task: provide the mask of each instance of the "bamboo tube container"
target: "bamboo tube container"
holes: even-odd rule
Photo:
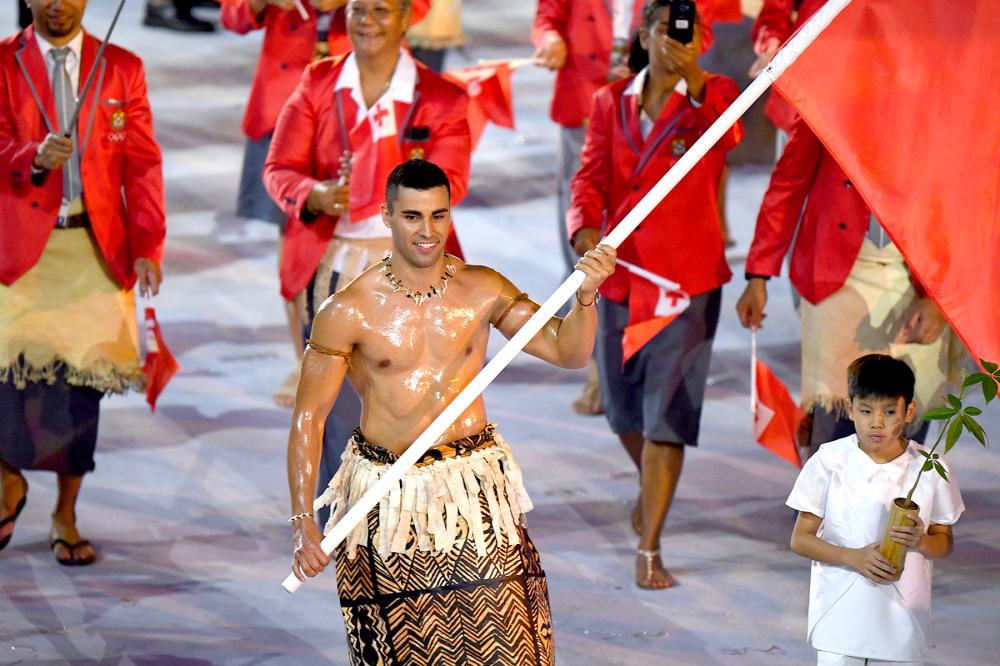
[[[898,580],[902,573],[906,554],[908,550],[907,546],[892,541],[890,533],[893,527],[902,526],[913,526],[916,522],[910,517],[919,513],[919,507],[915,502],[899,496],[893,500],[887,526],[880,546],[879,552],[891,562],[898,572],[893,580]]]

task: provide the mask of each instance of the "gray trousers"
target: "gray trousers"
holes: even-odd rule
[[[569,242],[566,224],[566,218],[571,202],[571,195],[570,184],[580,166],[581,151],[584,144],[586,132],[585,125],[577,128],[560,127],[557,157],[558,182],[557,203],[558,208],[557,231],[558,243],[568,271],[572,271],[578,259],[575,252]]]

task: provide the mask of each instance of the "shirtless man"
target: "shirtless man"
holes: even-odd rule
[[[492,268],[468,265],[443,252],[450,225],[450,186],[444,171],[428,161],[412,160],[397,166],[389,177],[381,216],[392,233],[393,254],[328,299],[317,314],[303,361],[288,448],[295,574],[302,580],[320,573],[332,560],[320,548],[321,534],[310,514],[314,507],[331,504],[331,526],[423,431],[483,367],[491,324],[509,339],[539,307]],[[488,421],[480,397],[336,551],[338,587],[353,663],[449,664],[453,663],[552,664],[551,625],[544,574],[521,519],[531,505],[509,448]],[[527,352],[564,368],[582,368],[589,362],[597,328],[596,289],[614,270],[615,250],[602,245],[581,259],[578,266],[587,276],[566,319],[553,318],[526,347]],[[313,493],[325,419],[346,375],[363,403],[361,422],[327,491],[314,504]],[[452,621],[461,612],[462,627]]]

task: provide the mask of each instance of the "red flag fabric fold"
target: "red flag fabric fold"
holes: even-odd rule
[[[463,87],[469,96],[468,117],[473,148],[477,145],[488,121],[500,126],[511,129],[515,128],[514,111],[511,87],[511,79],[512,69],[505,62],[496,65],[484,66],[474,66],[447,72],[445,77]]]
[[[995,74],[1000,58],[1000,34],[997,30],[1000,0],[966,0],[958,5],[945,2],[901,2],[897,0],[855,0],[774,84],[820,138],[883,225],[916,276],[969,349],[977,358],[1000,359],[1000,247],[1000,90]]]
[[[156,401],[163,390],[172,377],[179,369],[179,364],[164,342],[161,330],[156,317],[154,308],[146,306],[144,327],[146,354],[144,362],[144,372],[146,376],[146,399],[152,411],[155,412]]]
[[[657,334],[677,318],[690,304],[690,297],[674,283],[667,279],[650,273],[641,268],[620,260],[620,264],[629,270],[629,324],[625,327],[622,343],[624,364]]]
[[[755,379],[754,432],[755,439],[765,448],[775,455],[797,467],[802,465],[796,441],[796,435],[801,417],[801,412],[787,388],[762,361],[755,359]]]

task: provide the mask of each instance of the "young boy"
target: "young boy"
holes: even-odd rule
[[[949,483],[933,472],[925,473],[912,498],[920,507],[915,526],[894,528],[891,539],[909,547],[901,577],[895,582],[896,569],[878,551],[892,500],[907,493],[925,460],[917,452],[916,444],[901,437],[905,426],[914,419],[914,374],[904,362],[883,354],[871,354],[856,359],[848,368],[849,413],[857,434],[823,444],[802,470],[786,503],[800,512],[791,537],[791,550],[812,560],[807,638],[818,653],[817,664],[922,664],[930,615],[932,559],[950,553],[953,542],[951,526],[965,509],[955,479],[948,468]]]

